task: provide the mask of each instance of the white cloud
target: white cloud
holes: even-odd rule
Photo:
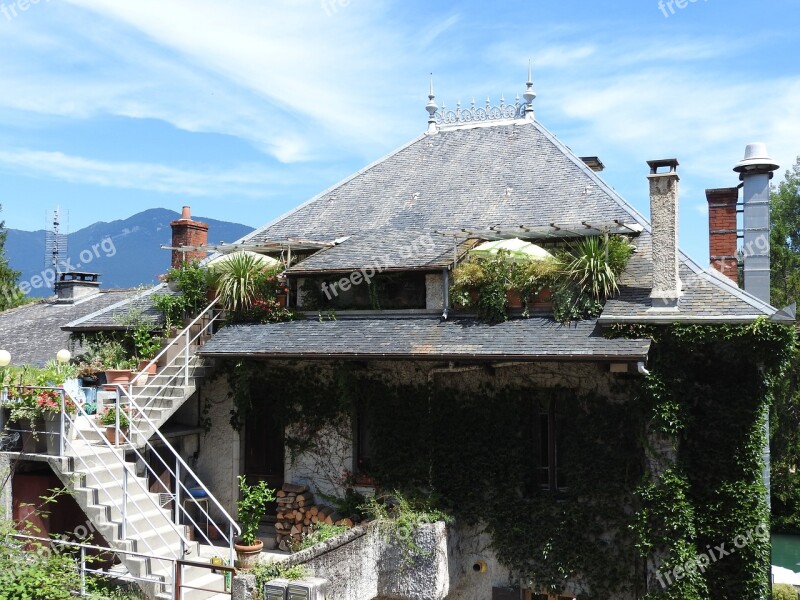
[[[256,166],[246,166],[224,171],[173,168],[155,164],[123,162],[113,163],[98,161],[56,152],[48,152],[22,149],[17,151],[0,151],[0,170],[28,176],[44,176],[74,183],[116,188],[145,190],[176,195],[203,196],[219,196],[236,195],[250,197],[264,197],[268,195],[268,187],[287,182],[284,175],[280,177]]]

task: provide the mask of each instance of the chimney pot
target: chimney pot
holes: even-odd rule
[[[677,168],[679,164],[677,159],[647,161],[651,170],[649,175],[651,210],[653,268],[653,283],[651,295],[652,310],[677,310],[679,300],[682,294],[682,286],[679,275],[678,222],[678,208],[679,196],[678,191],[679,179]],[[658,172],[663,167],[669,168],[668,172]]]
[[[769,304],[771,279],[770,266],[770,195],[769,182],[774,171],[781,167],[769,157],[765,143],[752,143],[747,146],[744,159],[733,168],[739,174],[743,184],[743,217],[744,237],[742,251],[744,267],[744,287],[747,292]]]
[[[190,206],[183,206],[182,210],[181,219],[182,220],[191,220],[191,210]]]

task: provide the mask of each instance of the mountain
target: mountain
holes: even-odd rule
[[[75,270],[100,273],[101,289],[126,288],[155,283],[158,275],[166,272],[170,266],[171,254],[169,250],[162,250],[161,245],[171,245],[171,233],[170,222],[180,218],[180,214],[166,209],[150,209],[123,220],[96,223],[67,236],[69,263]],[[38,283],[36,276],[41,276],[45,268],[45,230],[31,232],[9,229],[6,245],[6,254],[12,268],[22,272],[21,282]],[[244,225],[199,217],[192,218],[209,224],[209,243],[234,242],[254,229]],[[47,296],[52,294],[52,289],[41,286],[31,291],[31,296]]]

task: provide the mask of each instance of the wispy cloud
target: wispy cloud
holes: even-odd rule
[[[29,150],[0,151],[0,170],[31,176],[41,175],[73,183],[94,185],[113,188],[145,190],[175,195],[204,196],[223,196],[234,195],[250,197],[265,197],[269,186],[277,184],[281,178],[256,166],[245,166],[237,169],[224,171],[171,168],[157,164],[135,163],[109,163],[61,153]]]

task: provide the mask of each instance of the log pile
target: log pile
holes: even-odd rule
[[[316,504],[313,493],[306,486],[287,483],[276,494],[277,509],[276,536],[277,547],[283,551],[291,551],[293,546],[301,542],[304,536],[313,530],[314,526],[318,524],[325,524],[341,526],[352,528],[355,524],[352,518],[338,514],[334,508],[323,504]]]

